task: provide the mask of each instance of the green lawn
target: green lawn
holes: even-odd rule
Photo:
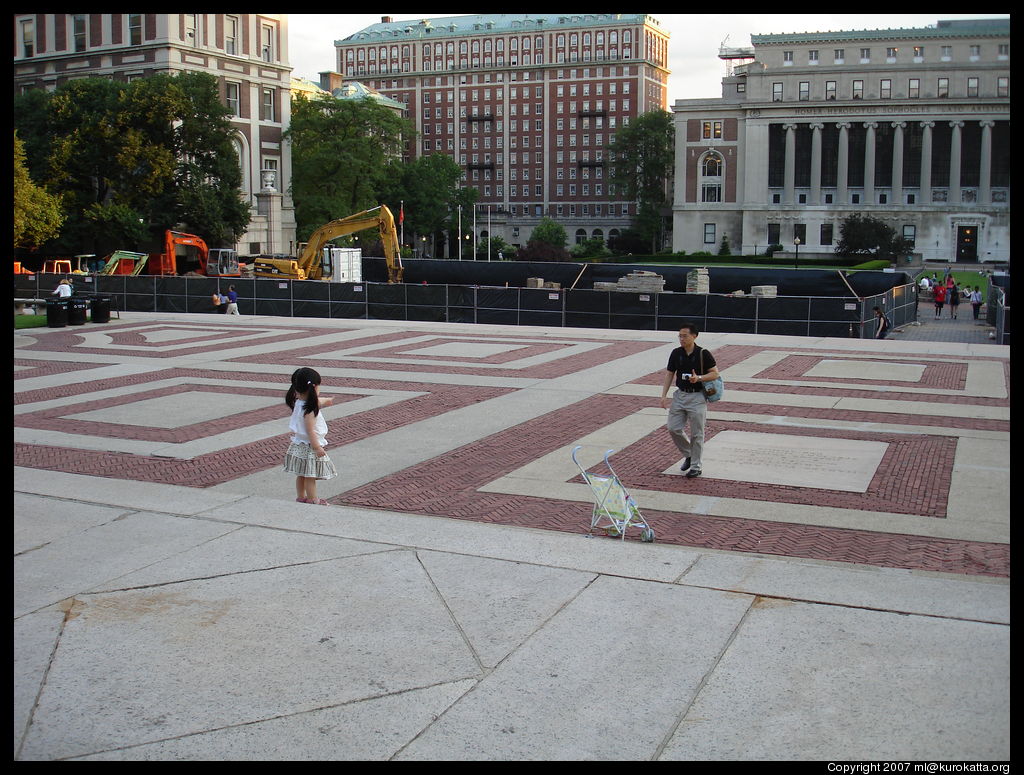
[[[14,314],[15,329],[20,329],[40,327],[45,327],[47,324],[47,316],[44,314],[40,315],[34,314]]]
[[[973,290],[974,286],[978,286],[982,295],[983,299],[987,300],[987,294],[988,280],[987,275],[978,273],[977,271],[959,271],[955,270],[951,272],[958,287],[968,286]],[[944,279],[944,270],[937,270],[927,269],[916,274],[915,281],[919,283],[922,275],[931,278],[933,273],[940,282]]]

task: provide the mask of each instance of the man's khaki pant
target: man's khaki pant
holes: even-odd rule
[[[671,437],[682,455],[691,459],[691,468],[700,468],[704,441],[707,406],[707,402],[702,391],[692,392],[685,392],[677,389],[669,409],[667,426]],[[689,436],[685,431],[689,423]]]

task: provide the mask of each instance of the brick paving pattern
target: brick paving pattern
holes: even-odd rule
[[[658,368],[675,345],[672,335],[614,338],[573,330],[497,330],[466,326],[400,327],[369,334],[360,322],[325,329],[300,319],[263,324],[256,318],[233,322],[141,321],[75,330],[38,331],[18,346],[15,360],[15,432],[52,431],[67,435],[67,445],[14,441],[14,465],[112,478],[212,488],[261,471],[276,477],[287,442],[287,409],[282,402],[289,370],[304,364],[320,370],[339,405],[379,392],[409,391],[393,404],[329,419],[332,459],[344,465],[345,445],[519,391],[515,388],[465,384],[480,377],[497,386],[507,379],[549,380],[648,352],[650,368]],[[679,457],[664,429],[646,434],[615,452],[614,464],[628,489],[889,514],[897,532],[902,516],[947,520],[950,480],[959,441],[956,431],[1009,434],[1009,419],[970,416],[963,407],[1008,408],[1009,399],[967,394],[971,365],[999,361],[1009,396],[1009,360],[980,356],[877,353],[868,342],[862,349],[836,351],[815,347],[728,344],[712,349],[722,371],[755,356],[779,355],[774,366],[726,383],[726,397],[711,408],[707,437],[734,429],[820,438],[883,441],[889,446],[864,493],[663,474]],[[593,503],[481,491],[481,487],[614,422],[658,406],[654,390],[643,396],[598,394],[433,457],[426,446],[421,462],[329,498],[335,504],[580,533],[588,531]],[[1009,544],[863,530],[855,524],[839,527],[651,510],[639,504],[663,544],[976,575],[1009,576]],[[273,399],[273,404],[169,428],[74,416],[156,399],[170,402],[231,394]],[[97,439],[176,444],[195,443],[279,421],[282,433],[181,458],[104,449]],[[890,363],[920,367],[921,377],[914,381],[807,376],[817,363],[840,360]],[[665,372],[651,369],[624,384],[659,387]],[[136,371],[117,377],[91,373],[129,359]],[[930,403],[924,413],[910,413],[882,405],[889,401]],[[765,424],[743,415],[815,421],[811,426]],[[842,408],[844,398],[874,399],[878,408]],[[800,405],[800,397],[835,399],[835,406]],[[476,347],[480,356],[458,355],[458,347]],[[884,430],[889,426],[914,426],[906,432]],[[872,431],[836,423],[871,424]],[[771,403],[773,395],[790,397],[785,403]],[[87,355],[90,362],[74,362],[73,354]],[[93,442],[72,447],[76,436]],[[209,368],[195,367],[199,355]]]

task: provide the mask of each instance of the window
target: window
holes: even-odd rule
[[[1009,97],[1009,78],[1004,76],[1002,77],[998,77],[997,82],[997,97]]]
[[[883,99],[890,99],[892,95],[892,83],[891,79],[881,79],[880,84],[879,96]]]
[[[979,81],[978,77],[969,77],[967,80],[967,97],[979,97]]]
[[[916,78],[911,78],[908,82],[908,98],[919,98],[920,94],[920,79]]]
[[[783,51],[783,59],[784,65],[791,66],[793,63],[793,57],[794,55],[792,51]]]
[[[772,83],[772,101],[774,102],[783,100],[783,83],[779,82]]]
[[[923,60],[924,54],[924,46],[913,46],[913,55],[915,62],[919,62]]]
[[[197,14],[184,14],[184,41],[186,45],[192,46],[196,46],[198,42],[197,37]]]
[[[835,100],[837,97],[837,81],[825,81],[825,100]]]
[[[904,239],[908,240],[912,245],[916,245],[916,226],[911,224],[905,224],[903,227],[903,235]]]
[[[268,24],[261,26],[261,58],[266,62],[270,62],[274,61],[274,47],[273,43],[274,37],[274,28]]]
[[[942,98],[949,98],[949,81],[948,77],[939,77],[937,83],[937,91],[936,96]]]
[[[226,100],[227,106],[233,116],[240,117],[240,85],[237,83],[229,83],[226,84]]]
[[[275,93],[273,89],[263,89],[262,93],[261,114],[262,121],[275,121]]]
[[[870,48],[860,48],[860,63],[870,63]]]
[[[128,14],[128,19],[129,45],[140,45],[142,42],[142,14]]]
[[[711,223],[709,224],[704,224],[704,238],[703,240],[704,244],[710,244],[712,245],[716,243],[716,224]]]
[[[799,82],[799,86],[798,99],[801,101],[808,101],[810,98],[809,92],[810,90],[810,86],[809,82],[803,81],[805,82]]]
[[[897,48],[887,48],[886,53],[887,61],[891,63],[896,61],[898,50]]]
[[[942,61],[950,61],[952,58],[952,46],[945,45],[941,47],[941,57]]]
[[[34,22],[31,20],[25,20],[20,23],[21,29],[22,54],[25,58],[34,56]]]
[[[833,243],[833,224],[821,224],[819,231],[819,244],[823,246],[832,245]]]
[[[702,124],[702,135],[703,139],[718,139],[722,137],[722,121],[704,121]]]
[[[721,202],[721,186],[718,184],[703,183],[702,186],[702,202]]]
[[[844,64],[845,51],[844,49],[834,49],[834,64]]]
[[[998,44],[998,59],[1004,60],[1009,58],[1009,44]]]
[[[970,57],[971,61],[977,61],[980,57],[981,53],[980,49],[980,45],[970,45]]]
[[[720,177],[722,174],[722,157],[715,153],[710,153],[705,158],[702,164],[702,175],[706,177]]]
[[[812,65],[818,64],[819,60],[819,50],[810,50],[808,53],[808,63]]]
[[[73,46],[75,52],[81,52],[86,50],[87,44],[87,17],[83,14],[73,15]]]
[[[225,19],[225,52],[231,55],[235,55],[239,53],[239,48],[238,44],[239,36],[239,21],[238,17],[228,15]],[[352,53],[350,49],[347,53],[351,59]]]
[[[807,245],[806,234],[806,224],[798,223],[793,224],[793,232],[794,240],[799,239],[801,244]]]
[[[864,84],[863,80],[854,80],[852,83],[852,99],[863,99]]]
[[[781,227],[780,224],[767,224],[767,240],[768,244],[773,245],[780,244],[781,235],[780,231]]]

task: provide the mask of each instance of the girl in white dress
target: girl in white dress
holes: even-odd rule
[[[284,470],[296,476],[297,501],[322,505],[329,505],[327,501],[317,497],[317,480],[327,480],[337,476],[337,470],[325,451],[327,428],[326,422],[320,411],[321,407],[333,405],[332,397],[320,397],[321,376],[314,369],[300,368],[293,373],[290,387],[284,400],[292,412],[289,428],[293,435],[284,460]]]

